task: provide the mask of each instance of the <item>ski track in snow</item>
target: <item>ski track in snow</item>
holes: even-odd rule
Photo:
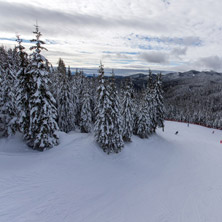
[[[0,222],[7,222],[62,222],[111,222],[115,221],[122,222],[210,222],[222,222],[222,145],[220,141],[222,137],[222,131],[216,130],[213,135],[211,129],[193,125],[188,126],[182,123],[166,122],[165,132],[158,130],[156,135],[144,140],[134,136],[132,143],[127,143],[123,151],[118,154],[107,155],[96,145],[92,134],[82,134],[74,131],[68,134],[60,132],[61,145],[42,153],[30,150],[23,142],[19,134],[9,139],[0,139]],[[179,131],[178,135],[174,134]]]

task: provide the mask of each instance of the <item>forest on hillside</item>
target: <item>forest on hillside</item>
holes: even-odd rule
[[[30,48],[30,54],[27,53],[19,36],[17,36],[17,46],[13,49],[6,49],[4,46],[0,47],[0,129],[2,136],[9,137],[17,132],[22,133],[25,141],[28,146],[36,150],[42,151],[59,144],[58,130],[67,133],[78,128],[83,133],[93,132],[95,139],[98,144],[107,154],[120,152],[124,146],[124,142],[130,142],[133,134],[137,135],[141,138],[147,138],[155,132],[157,127],[164,128],[164,113],[163,96],[161,74],[157,75],[154,81],[150,72],[146,87],[139,91],[134,90],[132,82],[130,78],[126,78],[120,88],[116,85],[114,70],[112,73],[112,78],[105,78],[103,63],[98,68],[98,77],[87,78],[81,70],[77,70],[73,76],[70,69],[65,66],[65,62],[60,58],[57,67],[52,67],[47,59],[40,53],[44,50],[48,50],[44,46],[45,42],[40,39],[42,35],[37,24],[33,33],[36,37],[30,41],[34,44]]]
[[[221,119],[222,113],[222,98],[221,94],[222,90],[222,74],[212,71],[199,71],[191,70],[187,72],[175,72],[166,74],[162,76],[162,82],[165,112],[165,119],[197,124],[213,128],[222,129],[222,123]],[[146,88],[149,75],[138,74],[130,76],[133,83],[134,87],[138,94],[143,91],[144,88]],[[117,79],[120,86],[125,77],[121,79]],[[152,77],[155,82],[156,75],[153,74]]]
[[[184,77],[173,80],[163,81],[166,112],[166,118],[168,119],[198,124],[209,127],[221,129],[222,127],[222,122],[221,118],[222,114],[222,99],[221,95],[222,89],[222,74],[214,72],[203,72],[191,71],[186,73],[183,73]]]

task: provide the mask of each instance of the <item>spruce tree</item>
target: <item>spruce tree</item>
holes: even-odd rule
[[[164,122],[165,110],[163,102],[163,92],[162,88],[161,73],[157,75],[157,80],[155,86],[154,92],[155,100],[156,120],[156,125],[164,130]]]
[[[96,107],[97,99],[97,95],[96,91],[98,87],[98,78],[94,75],[96,74],[94,74],[90,82],[89,81],[90,86],[89,90],[90,96],[92,115],[92,122],[95,123],[96,117]]]
[[[29,100],[32,87],[31,85],[32,81],[31,79],[31,75],[27,73],[28,60],[28,56],[26,52],[25,53],[25,48],[22,44],[22,40],[18,35],[17,38],[18,46],[17,46],[19,58],[19,66],[20,68],[17,73],[17,84],[16,88],[17,90],[17,94],[16,98],[17,98],[18,119],[19,130],[24,134],[24,139],[29,139],[28,133],[29,131],[30,118],[29,105]]]
[[[70,81],[72,78],[72,73],[70,67],[71,66],[68,66],[68,69],[67,74]]]
[[[90,99],[89,89],[88,86],[90,85],[86,85],[86,87],[84,87],[84,92],[82,104],[81,110],[80,121],[80,129],[82,133],[89,133],[91,131],[92,121],[92,113]]]
[[[149,70],[148,82],[146,92],[145,98],[146,100],[148,110],[150,121],[150,132],[153,133],[155,132],[156,128],[156,111],[155,106],[156,102],[155,101],[154,88],[154,84],[151,70]]]
[[[143,101],[139,110],[137,122],[137,128],[136,135],[137,135],[141,138],[148,138],[152,131],[151,130],[151,123],[149,109],[149,104],[147,103],[147,99],[145,98]],[[143,96],[146,97],[145,95]]]
[[[2,46],[0,46],[0,128],[1,134],[3,134],[5,130],[5,120],[4,109],[5,101],[4,97],[5,93],[4,89],[5,87],[5,81],[4,81],[6,69],[8,64],[8,55],[6,49]]]
[[[113,125],[113,141],[116,152],[120,152],[123,147],[124,146],[122,133],[123,133],[122,125],[121,106],[119,97],[117,89],[115,82],[115,75],[113,69],[112,72],[112,80],[110,85],[107,86],[111,86],[107,88],[110,92],[110,96],[112,104],[111,105],[112,109],[111,110]]]
[[[2,69],[5,69],[5,67],[7,64],[7,56],[8,58],[7,52],[4,46],[0,46],[0,64]]]
[[[76,70],[76,72],[73,78],[73,94],[75,95],[74,99],[75,99],[76,108],[75,119],[76,120],[75,123],[77,126],[80,126],[81,110],[83,98],[83,92],[85,81],[85,79],[83,71]]]
[[[96,111],[97,112],[95,126],[95,136],[96,140],[105,153],[106,152],[108,154],[113,152],[118,153],[123,147],[122,133],[120,124],[121,124],[120,118],[120,114],[118,105],[117,96],[116,92],[111,90],[115,90],[114,86],[107,82],[105,82],[104,75],[104,69],[101,63],[99,71],[100,74],[99,79],[99,85],[97,89],[97,97],[98,95]]]
[[[64,62],[60,57],[58,63],[58,69],[57,67],[58,72],[64,75],[66,75],[66,67]]]
[[[1,63],[0,64],[0,131],[4,131],[4,121],[3,114],[4,98],[4,92],[3,87],[4,89],[3,85],[4,86],[3,84],[4,70]]]
[[[134,120],[134,115],[133,108],[134,106],[132,98],[132,82],[129,80],[127,80],[127,82],[123,94],[124,92],[122,103],[122,107],[121,112],[122,118],[123,136],[123,140],[130,143],[133,132]]]
[[[47,148],[50,148],[58,144],[59,140],[57,135],[55,131],[59,128],[58,127],[56,121],[57,115],[57,111],[55,105],[56,102],[49,90],[49,84],[50,84],[48,68],[47,66],[48,62],[46,58],[41,55],[41,50],[46,49],[41,45],[45,43],[40,40],[41,34],[38,25],[36,25],[34,33],[36,38],[30,41],[36,44],[29,49],[34,50],[30,57],[30,63],[28,67],[28,74],[32,76],[32,83],[31,81],[32,88],[30,97],[29,101],[30,119],[29,132],[29,138],[27,144],[34,149],[41,151]]]
[[[51,70],[50,78],[51,86],[50,84],[51,91],[58,105],[58,99],[59,101],[60,94],[64,79],[64,76],[66,76],[66,70],[64,61],[60,58],[57,64],[59,65],[54,69]]]
[[[16,75],[16,68],[14,63],[15,61],[13,57],[13,51],[9,50],[7,59],[7,63],[5,65],[5,69],[2,73],[2,78],[1,83],[2,87],[1,98],[1,106],[0,115],[2,120],[3,128],[3,136],[10,136],[16,132],[18,128],[17,120],[17,116],[16,95],[16,80],[17,82]]]
[[[155,133],[156,127],[156,113],[155,100],[153,90],[149,91],[151,90],[148,89],[145,96],[145,101],[147,109],[147,112],[149,116],[149,121],[150,127],[149,125],[150,129],[150,133]]]
[[[141,103],[142,97],[141,92],[137,92],[139,91],[135,92],[134,90],[133,97],[133,123],[134,123],[133,126],[133,134],[136,135],[137,135],[138,125],[139,111],[141,107]]]
[[[73,97],[70,83],[67,75],[61,74],[59,88],[57,104],[58,110],[58,125],[60,130],[65,132],[67,133],[74,129],[75,127],[75,104],[73,104]]]

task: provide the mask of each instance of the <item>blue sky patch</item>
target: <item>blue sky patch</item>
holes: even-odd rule
[[[6,38],[0,37],[0,40],[9,41],[16,42],[16,38]],[[30,40],[28,40],[22,39],[22,41],[26,43],[30,43]]]
[[[116,54],[120,53],[118,54],[132,55],[137,55],[140,53],[138,52],[121,52],[107,51],[102,51],[102,53],[107,54]]]
[[[189,46],[202,46],[202,40],[198,37],[191,36],[185,37],[164,37],[141,35],[136,34],[132,33],[131,33],[127,39],[130,39],[131,42],[133,38],[134,39],[142,40],[149,43],[153,42],[160,43],[168,45],[172,45]],[[151,50],[148,46],[147,49]]]

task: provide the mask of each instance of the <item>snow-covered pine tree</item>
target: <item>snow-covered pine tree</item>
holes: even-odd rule
[[[116,92],[110,92],[113,90],[113,86],[109,86],[111,85],[106,81],[105,83],[104,74],[104,68],[102,64],[100,65],[99,74],[100,72],[99,81],[99,85],[97,89],[97,97],[98,95],[96,111],[97,112],[95,126],[95,136],[96,140],[100,146],[103,150],[105,152],[108,154],[113,152],[117,153],[122,150],[124,143],[123,145],[121,126],[119,107],[117,107],[117,103],[115,102],[115,98],[118,99],[116,96]]]
[[[60,91],[62,87],[63,81],[63,76],[67,75],[66,74],[66,69],[64,61],[60,58],[58,61],[58,66],[55,68],[51,70],[50,78],[51,86],[50,84],[50,89],[58,105],[59,95],[60,97]]]
[[[66,67],[64,62],[60,57],[58,63],[58,69],[57,67],[58,72],[64,75],[66,75]]]
[[[19,59],[19,67],[20,67],[17,73],[17,86],[16,84],[17,96],[16,95],[17,100],[18,120],[19,131],[23,133],[25,139],[29,139],[28,137],[30,116],[29,107],[29,101],[31,90],[31,84],[32,80],[31,79],[31,75],[27,74],[28,59],[28,55],[27,54],[24,50],[25,50],[25,48],[22,44],[22,40],[18,35],[17,38],[18,45],[17,47]]]
[[[12,48],[14,49],[9,49],[8,52],[8,63],[10,68],[16,77],[17,72],[20,68],[19,63],[19,59],[18,48],[16,47]]]
[[[85,79],[83,71],[80,71],[76,70],[76,72],[74,76],[73,77],[73,94],[75,97],[74,96],[76,107],[76,111],[75,116],[76,122],[74,123],[78,126],[80,126],[80,121],[81,111],[83,96],[83,92],[85,81]]]
[[[83,95],[83,98],[81,110],[80,119],[80,129],[82,133],[89,133],[91,131],[92,123],[92,115],[91,104],[89,90],[89,82],[86,86],[85,84]]]
[[[2,44],[0,47],[0,63],[3,69],[3,65],[6,63],[7,57],[7,53],[5,48]]]
[[[71,66],[68,66],[68,69],[67,74],[70,81],[72,78],[72,73],[70,67]]]
[[[93,78],[92,76],[90,83],[89,81],[90,87],[89,91],[90,95],[91,106],[92,114],[92,122],[95,123],[96,115],[96,107],[97,99],[97,95],[96,91],[98,87],[98,78],[94,75],[96,74],[93,74]]]
[[[96,140],[105,153],[107,150],[108,152],[108,137],[107,132],[109,125],[109,123],[106,123],[108,115],[107,110],[108,110],[108,106],[109,102],[111,104],[109,97],[109,93],[105,84],[104,71],[104,67],[101,62],[99,69],[99,74],[98,79],[99,77],[97,92],[97,101],[95,109],[96,115],[96,119],[94,129],[94,135]]]
[[[55,106],[56,101],[49,90],[49,76],[47,64],[48,64],[47,59],[41,55],[41,50],[46,49],[41,45],[45,43],[40,40],[41,34],[38,26],[36,24],[34,33],[36,38],[30,41],[36,44],[29,49],[34,50],[30,57],[30,63],[28,67],[28,74],[32,76],[32,92],[30,96],[29,103],[30,115],[29,138],[30,138],[27,142],[28,145],[34,149],[41,151],[47,148],[50,148],[58,144],[59,140],[57,135],[55,131],[59,128],[58,127],[56,122],[57,114],[57,110]]]
[[[152,72],[149,68],[148,75],[148,79],[147,88],[151,90],[152,89],[154,89],[154,84]]]
[[[147,91],[145,98],[146,102],[147,111],[149,115],[149,119],[150,129],[149,128],[150,133],[155,133],[156,127],[156,113],[155,104],[154,95],[153,91],[149,91],[148,89],[148,93]]]
[[[161,77],[162,79],[161,73],[157,75],[157,80],[155,86],[154,92],[155,100],[156,106],[155,104],[156,114],[156,125],[164,130],[164,122],[165,110],[163,102],[163,97],[162,82]]]
[[[148,109],[148,111],[150,119],[150,132],[153,133],[155,132],[156,128],[156,111],[155,106],[156,102],[155,101],[154,88],[154,84],[152,76],[152,74],[151,70],[149,70],[148,81],[146,93],[146,95],[145,97]]]
[[[0,130],[1,132],[4,131],[4,122],[3,113],[4,99],[3,82],[4,70],[1,62],[0,65]]]
[[[133,93],[133,120],[134,125],[133,126],[133,134],[136,135],[137,135],[138,127],[139,112],[142,106],[143,95],[141,91],[140,90],[138,91],[139,90],[134,90]]]
[[[68,132],[75,129],[76,113],[77,108],[76,107],[76,96],[75,85],[73,80],[69,78],[69,72],[71,72],[70,68],[68,69],[68,73],[66,73],[66,67],[64,61],[60,58],[58,62],[58,66],[54,71],[52,77],[52,82],[53,80],[52,86],[53,90],[52,91],[57,103],[58,115],[58,125],[61,131]]]
[[[134,120],[134,109],[133,111],[134,106],[132,96],[132,91],[133,91],[132,87],[132,83],[130,79],[128,79],[124,88],[122,104],[121,111],[122,120],[123,136],[123,140],[130,143],[133,132]]]
[[[61,131],[63,131],[67,133],[74,129],[75,127],[75,106],[72,93],[71,86],[70,84],[68,75],[64,74],[61,74],[59,80],[60,78],[60,84],[57,86],[59,87],[58,92],[57,104],[58,110],[58,125]]]
[[[2,100],[1,102],[2,104],[0,112],[1,112],[0,116],[2,117],[3,129],[3,135],[6,136],[10,136],[16,132],[18,128],[17,120],[17,116],[16,95],[16,80],[17,82],[16,75],[16,70],[17,68],[15,62],[16,62],[15,57],[15,53],[17,53],[13,50],[9,50],[7,55],[8,55],[5,66],[5,70],[2,73],[2,96]]]
[[[124,146],[123,140],[122,122],[121,110],[121,106],[119,97],[115,81],[115,77],[114,70],[112,70],[112,80],[110,86],[108,89],[110,92],[110,96],[112,104],[111,103],[112,108],[111,110],[113,125],[113,141],[116,152],[120,152]]]
[[[150,125],[150,120],[146,101],[144,101],[144,104],[143,102],[142,106],[139,111],[137,126],[137,130],[136,135],[137,135],[141,138],[149,138],[147,137],[151,134]]]
[[[135,102],[134,101],[133,114],[133,124],[134,122],[133,129],[133,134],[136,135],[137,135],[138,127],[139,113],[139,112],[141,108],[140,101],[138,102],[139,101]]]

